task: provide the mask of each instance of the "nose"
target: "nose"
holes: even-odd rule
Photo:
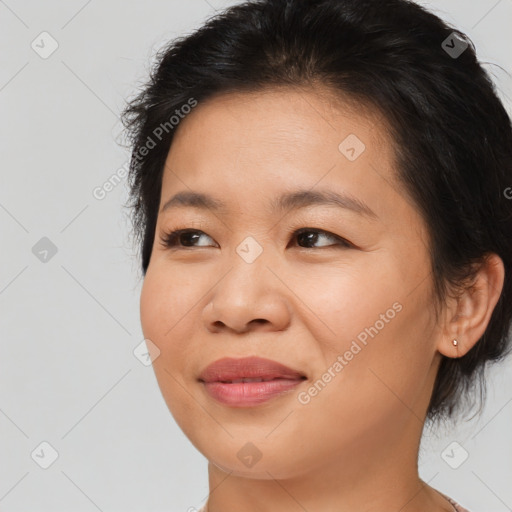
[[[224,275],[213,289],[211,293],[211,299],[205,307],[202,316],[204,324],[209,331],[214,332],[229,331],[241,334],[252,330],[261,331],[278,331],[286,329],[290,321],[290,303],[288,299],[286,286],[262,255],[255,262],[249,263],[235,255],[232,266]]]

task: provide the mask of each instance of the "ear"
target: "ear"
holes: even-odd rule
[[[489,253],[481,264],[473,282],[458,298],[449,299],[445,312],[443,334],[440,338],[436,347],[439,352],[447,357],[456,358],[464,356],[478,341],[484,333],[489,323],[493,311],[498,301],[502,291],[505,273],[503,262],[497,254]],[[453,340],[458,340],[455,346]]]

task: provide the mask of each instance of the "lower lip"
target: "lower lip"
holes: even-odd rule
[[[235,407],[249,407],[256,406],[291,390],[297,387],[304,380],[279,379],[270,381],[258,382],[226,383],[216,382],[203,383],[208,394],[215,399],[223,404]]]

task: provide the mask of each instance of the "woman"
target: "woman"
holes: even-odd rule
[[[145,87],[124,111],[124,121],[133,142],[130,173],[135,232],[140,242],[144,280],[141,297],[141,321],[162,395],[179,426],[208,461],[210,494],[203,511],[416,512],[465,511],[457,502],[421,481],[417,468],[418,451],[424,423],[462,415],[482,377],[485,363],[503,358],[510,348],[509,330],[512,313],[512,204],[505,192],[512,182],[512,133],[510,120],[466,37],[417,4],[403,0],[327,0],[262,0],[243,3],[219,14],[194,33],[164,47]]]

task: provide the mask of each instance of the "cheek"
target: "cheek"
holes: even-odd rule
[[[189,336],[193,319],[193,306],[197,301],[198,295],[192,293],[182,277],[175,276],[148,268],[141,291],[140,302],[140,318],[144,338],[151,340],[159,349],[159,354],[153,361],[152,366],[163,397],[171,413],[183,428],[187,428],[187,424],[181,425],[180,419],[187,417],[187,405],[190,398],[187,392],[181,375],[189,363],[190,355],[187,351]]]
[[[151,340],[158,348],[160,352],[157,358],[153,362],[153,367],[160,385],[166,388],[173,386],[172,379],[169,374],[175,375],[178,368],[181,372],[188,364],[186,356],[191,325],[195,313],[194,305],[197,301],[198,294],[192,291],[190,286],[183,282],[184,278],[172,275],[168,272],[163,273],[148,269],[141,291],[140,302],[140,319],[144,338]]]
[[[165,333],[171,324],[169,316],[164,311],[173,312],[171,297],[169,293],[165,293],[168,288],[163,280],[155,278],[155,275],[148,271],[144,280],[141,292],[140,301],[140,319],[144,337],[151,340],[162,350],[161,346]]]
[[[338,411],[340,421],[349,421],[352,416],[345,411],[361,410],[365,423],[373,428],[378,424],[392,426],[408,419],[413,410],[419,418],[422,414],[423,399],[434,353],[432,341],[430,335],[431,328],[430,317],[420,302],[409,297],[390,304],[386,300],[369,308],[372,315],[366,317],[365,325],[353,325],[353,334],[340,343],[337,355],[342,355],[344,362],[340,376],[332,390],[333,395],[328,399],[341,405]]]
[[[396,311],[401,308],[396,299],[402,295],[391,268],[384,276],[381,269],[382,264],[368,260],[356,268],[337,268],[319,271],[315,274],[310,272],[308,279],[298,279],[293,283],[299,297],[304,297],[312,322],[320,320],[322,335],[317,328],[314,334],[327,343],[324,347],[342,353],[348,349],[351,340],[359,337],[362,341],[370,336],[368,330],[377,323],[377,327],[380,332],[401,313]],[[313,323],[308,326],[313,330]],[[384,314],[384,320],[380,319]]]
[[[431,358],[424,330],[420,326],[411,332],[410,325],[413,319],[418,320],[416,312],[404,305],[403,309],[378,332],[370,330],[365,344],[350,336],[339,342],[337,348],[324,355],[327,367],[320,369],[307,392],[310,396],[302,395],[296,418],[299,423],[295,426],[305,439],[313,439],[322,431],[322,440],[311,449],[318,452],[329,447],[343,447],[350,452],[350,446],[371,446],[394,439],[416,415],[421,418]]]
[[[158,289],[153,284],[153,282],[148,272],[144,280],[140,297],[140,321],[144,337],[152,340],[152,333],[159,330],[155,324],[158,320],[159,315],[155,312],[156,306],[159,302],[158,295]]]
[[[154,267],[149,266],[141,289],[140,304],[140,317],[142,329],[145,337],[153,339],[154,343],[167,345],[175,332],[182,328],[181,322],[187,319],[187,314],[193,314],[192,309],[200,294],[191,286],[192,282],[187,278],[186,273],[172,272],[168,269],[161,271],[156,264]]]
[[[303,283],[309,306],[323,322],[319,322],[312,317],[309,327],[319,343],[320,357],[323,363],[318,369],[319,377],[330,368],[336,376],[329,385],[330,392],[322,392],[323,397],[336,402],[340,400],[346,403],[345,411],[353,408],[356,399],[358,408],[363,408],[365,403],[377,414],[385,414],[385,407],[393,407],[393,402],[398,401],[391,390],[395,390],[406,403],[413,403],[421,392],[434,355],[431,316],[428,303],[428,279],[411,293],[413,280],[402,280],[398,270],[389,264],[387,273],[383,274],[380,265],[377,270],[368,265],[365,273],[351,272],[330,273],[330,280],[313,280]],[[325,374],[326,379],[330,378],[329,374]],[[331,367],[337,362],[336,368]]]

